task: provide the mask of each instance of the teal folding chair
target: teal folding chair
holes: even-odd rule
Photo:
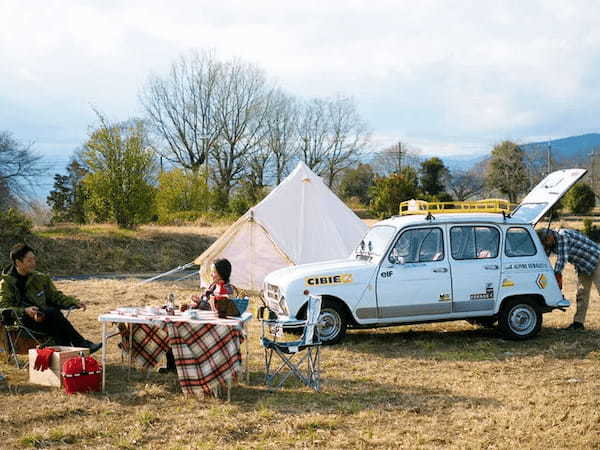
[[[280,388],[291,375],[296,376],[302,383],[318,392],[320,388],[320,354],[321,342],[318,332],[318,323],[322,300],[321,296],[307,295],[307,319],[303,321],[296,321],[271,319],[261,320],[262,330],[261,343],[264,348],[265,360],[265,384],[271,388]],[[304,327],[299,340],[291,341],[278,341],[277,337],[287,327]],[[279,357],[281,363],[275,370],[273,358],[274,354]],[[266,337],[265,326],[269,328],[274,339]]]

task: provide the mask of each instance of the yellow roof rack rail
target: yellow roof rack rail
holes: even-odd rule
[[[416,200],[405,201],[400,203],[400,216],[407,215],[453,213],[509,213],[511,209],[509,201],[501,199],[488,199],[476,201],[437,202],[429,202],[421,200]]]

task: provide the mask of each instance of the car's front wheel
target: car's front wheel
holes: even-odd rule
[[[481,318],[467,319],[467,322],[475,326],[479,326],[485,328],[493,328],[497,321],[497,317],[479,317]]]
[[[347,321],[345,312],[342,306],[335,301],[324,299],[321,308],[321,312],[319,318],[318,332],[322,342],[325,344],[335,344],[341,341],[345,337],[347,325]]]
[[[506,301],[499,312],[498,323],[500,329],[507,338],[517,340],[522,340],[530,338],[538,334],[542,326],[543,316],[538,304],[533,299],[527,298],[517,298]]]

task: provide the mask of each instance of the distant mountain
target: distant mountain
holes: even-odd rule
[[[581,159],[588,158],[590,153],[594,150],[600,150],[600,134],[596,133],[592,133],[582,135],[542,142],[537,142],[520,145],[524,151],[532,151],[541,149],[546,150],[549,145],[552,157],[558,161],[574,159]]]
[[[467,170],[471,168],[489,157],[489,154],[485,154],[474,157],[473,156],[451,157],[441,157],[446,167],[452,171],[461,170]]]
[[[546,141],[521,144],[520,147],[526,152],[542,151],[545,152],[550,148],[552,158],[560,163],[561,162],[571,160],[584,160],[588,158],[590,153],[596,149],[600,155],[600,133],[591,133],[582,135]],[[442,158],[446,166],[451,170],[468,170],[488,159],[490,155],[489,153],[475,157],[454,157]]]

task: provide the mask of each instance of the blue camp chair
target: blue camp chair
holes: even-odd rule
[[[320,352],[321,342],[317,328],[321,307],[322,297],[318,296],[307,295],[308,306],[305,321],[296,321],[271,319],[261,320],[262,330],[261,344],[264,348],[265,356],[265,384],[271,388],[280,388],[290,375],[294,375],[307,386],[318,392],[320,388]],[[286,327],[303,327],[303,331],[299,340],[289,342],[285,341],[277,341],[277,338]],[[273,370],[272,363],[273,354],[279,356],[283,362],[277,369]],[[273,339],[267,338],[265,334],[265,326],[272,332]]]

